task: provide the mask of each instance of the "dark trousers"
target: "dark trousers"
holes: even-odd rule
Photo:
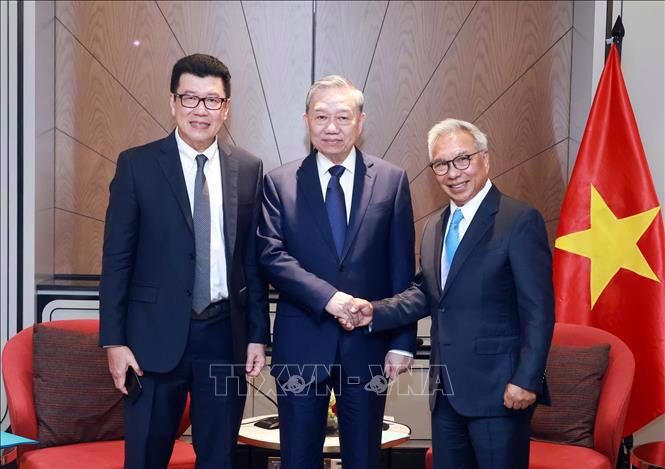
[[[433,469],[528,469],[529,453],[530,421],[533,411],[533,406],[526,410],[516,411],[514,416],[488,417],[465,417],[456,412],[445,395],[438,394],[432,418]]]
[[[334,389],[336,397],[342,462],[345,469],[376,469],[380,467],[381,430],[386,395],[374,389],[366,390],[366,383],[360,383],[346,375],[339,365],[334,365],[327,380],[307,385],[304,390],[297,392],[286,391],[277,381],[278,407],[280,419],[280,448],[282,469],[323,469],[323,447],[326,434],[327,410],[330,397],[330,388]]]
[[[179,364],[170,373],[156,373],[146,372],[140,379],[143,387],[141,395],[133,405],[125,399],[125,469],[163,469],[167,467],[186,402],[188,391],[191,395],[190,414],[197,469],[235,469],[235,453],[237,438],[245,403],[246,385],[244,375],[235,373],[233,363],[231,326],[228,313],[200,321],[191,321],[188,344]]]

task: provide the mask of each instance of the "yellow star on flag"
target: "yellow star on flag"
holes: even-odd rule
[[[660,208],[659,206],[649,210],[621,219],[617,218],[596,189],[592,184],[591,189],[590,228],[589,229],[562,236],[556,239],[554,247],[591,259],[591,304],[592,308],[603,291],[621,267],[642,276],[658,282],[660,281],[649,265],[637,244],[639,240],[655,218]]]

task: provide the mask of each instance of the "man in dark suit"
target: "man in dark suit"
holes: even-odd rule
[[[387,381],[382,373],[384,366],[387,378],[394,378],[410,365],[415,347],[415,325],[394,331],[366,336],[361,331],[345,332],[334,316],[346,316],[344,305],[355,296],[377,299],[397,293],[409,286],[414,274],[414,230],[408,181],[404,171],[375,157],[363,153],[354,145],[360,136],[364,119],[362,93],[345,78],[330,75],[315,82],[308,93],[304,118],[314,151],[303,160],[287,164],[265,176],[263,210],[258,231],[260,263],[271,284],[276,287],[280,295],[273,332],[274,341],[271,371],[277,380],[282,464],[283,469],[318,469],[323,467],[322,451],[326,430],[327,407],[331,387],[336,393],[343,465],[350,469],[374,469],[379,467],[381,431]]]
[[[255,247],[255,232],[261,202],[262,162],[246,152],[217,140],[229,110],[230,75],[225,65],[213,56],[197,54],[179,59],[172,71],[170,105],[177,127],[168,137],[121,153],[111,187],[106,221],[100,294],[100,344],[106,348],[110,370],[116,387],[126,394],[125,379],[129,367],[139,375],[143,390],[136,401],[125,400],[125,468],[166,468],[189,391],[191,395],[191,419],[197,468],[231,468],[246,395],[245,371],[255,377],[265,362],[264,349],[269,340],[267,286],[259,275]]]
[[[371,331],[378,332],[411,323],[428,315],[432,316],[430,381],[434,467],[450,469],[527,469],[529,456],[529,425],[535,402],[549,403],[544,371],[553,329],[554,315],[551,258],[544,221],[537,210],[502,194],[489,180],[489,155],[486,137],[474,124],[448,118],[434,126],[428,136],[431,169],[451,203],[430,217],[425,228],[420,249],[420,270],[412,287],[395,297],[371,304],[357,300],[349,310],[362,313],[358,326],[371,322]]]

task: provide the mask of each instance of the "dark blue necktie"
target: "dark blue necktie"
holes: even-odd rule
[[[340,178],[346,169],[339,164],[328,169],[331,175],[327,188],[325,203],[332,232],[338,256],[341,257],[342,251],[344,245],[347,227],[347,220],[344,193],[340,183]]]

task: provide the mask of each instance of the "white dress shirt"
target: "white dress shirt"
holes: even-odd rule
[[[211,302],[215,302],[223,299],[228,298],[228,291],[224,237],[223,198],[220,157],[217,139],[207,149],[202,152],[197,151],[182,140],[177,128],[175,134],[192,214],[194,209],[194,192],[197,167],[196,158],[197,154],[203,154],[209,159],[203,168],[209,193],[211,229],[210,234],[210,282]]]
[[[463,218],[460,222],[458,228],[460,243],[482,202],[493,185],[488,179],[485,185],[474,197],[461,207],[458,207],[451,199],[450,204],[450,212],[445,231],[445,235],[443,239],[447,236],[452,218],[452,214],[459,208],[462,212]],[[449,267],[445,261],[446,249],[444,241],[441,256],[441,287],[443,290],[449,271]]]

